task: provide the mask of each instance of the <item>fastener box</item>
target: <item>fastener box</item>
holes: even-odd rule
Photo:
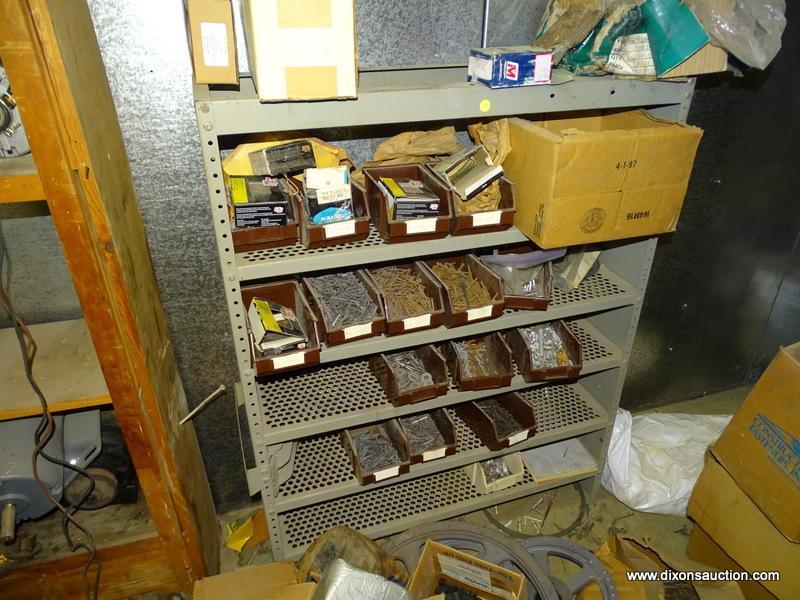
[[[442,579],[471,591],[483,600],[527,600],[527,582],[523,576],[518,573],[433,541],[429,540],[425,545],[417,565],[412,575],[407,588],[412,600],[422,600],[434,596],[438,582]]]
[[[549,118],[534,122],[518,118],[510,119],[511,152],[503,165],[506,173],[515,183],[517,210],[514,223],[525,235],[545,249],[625,238],[653,235],[675,230],[702,132],[699,128],[655,117],[642,110],[603,113],[592,113],[562,118]]]
[[[238,70],[236,60],[236,47],[234,33],[233,14],[231,0],[186,0],[187,23],[195,80],[199,84],[238,84]]]
[[[540,49],[529,46],[516,46],[514,47],[503,47],[471,49],[468,61],[468,80],[482,83],[491,88],[502,88],[549,84],[551,80],[553,57],[553,51]]]

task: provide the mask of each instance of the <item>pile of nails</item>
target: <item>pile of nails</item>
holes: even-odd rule
[[[369,294],[366,285],[352,272],[347,272],[318,276],[308,280],[321,309],[325,324],[328,329],[339,328],[371,321],[379,316],[379,308]]]

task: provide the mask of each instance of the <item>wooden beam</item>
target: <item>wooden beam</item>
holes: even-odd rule
[[[20,108],[53,219],[98,356],[153,521],[168,550],[167,557],[183,590],[190,591],[194,579],[217,571],[219,558],[219,533],[216,517],[193,426],[179,426],[178,420],[188,409],[171,345],[122,138],[90,16],[84,0],[3,0],[0,4],[0,51]]]
[[[168,547],[161,538],[155,537],[148,539],[103,549],[99,553],[102,564],[102,576],[100,580],[100,598],[107,600],[134,598],[149,592],[177,591],[180,587],[168,559]],[[68,598],[84,598],[83,568],[86,561],[86,553],[78,553],[70,557],[47,562],[35,563],[21,567],[8,569],[0,573],[0,600],[60,600]]]
[[[44,200],[45,195],[32,155],[28,154],[19,157],[9,158],[0,158],[0,203],[12,203]]]

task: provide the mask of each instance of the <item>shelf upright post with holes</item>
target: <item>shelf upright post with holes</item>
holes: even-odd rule
[[[577,481],[591,494],[597,492],[657,239],[624,240],[607,244],[599,257],[600,269],[569,294],[556,289],[547,311],[506,311],[500,318],[451,329],[439,328],[390,337],[377,337],[321,350],[319,367],[258,381],[251,365],[247,326],[240,286],[248,281],[291,277],[316,271],[353,268],[385,262],[518,243],[526,239],[517,229],[417,243],[384,244],[373,229],[367,241],[308,251],[300,246],[236,253],[233,247],[221,171],[220,139],[234,135],[295,130],[308,131],[338,127],[478,119],[567,111],[643,107],[662,117],[685,121],[695,82],[616,80],[610,77],[577,79],[561,85],[495,90],[467,83],[464,67],[361,72],[358,100],[260,104],[250,79],[243,78],[237,91],[195,86],[195,102],[205,169],[240,378],[239,401],[246,409],[256,465],[247,471],[251,492],[261,491],[274,554],[280,558],[295,558],[327,527],[343,522],[373,537],[386,536],[424,522],[446,518]],[[553,320],[565,319],[584,346],[584,368],[578,381],[560,385],[527,384],[517,372],[508,388],[465,393],[451,387],[446,395],[417,404],[394,408],[368,370],[366,358],[373,354]],[[443,407],[450,409],[459,403],[513,390],[519,391],[535,409],[539,426],[536,435],[514,447],[492,453],[451,411],[459,439],[456,453],[444,459],[413,465],[409,473],[368,486],[358,486],[337,435],[344,428]],[[570,438],[578,438],[597,459],[597,469],[586,475],[569,475],[552,482],[537,484],[527,471],[522,483],[485,496],[475,492],[461,468],[479,460]],[[295,444],[292,478],[277,479],[289,444]]]

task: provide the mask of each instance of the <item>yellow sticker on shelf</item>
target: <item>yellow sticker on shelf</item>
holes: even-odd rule
[[[489,99],[483,99],[479,104],[479,110],[484,113],[489,111],[491,108],[491,103]]]

